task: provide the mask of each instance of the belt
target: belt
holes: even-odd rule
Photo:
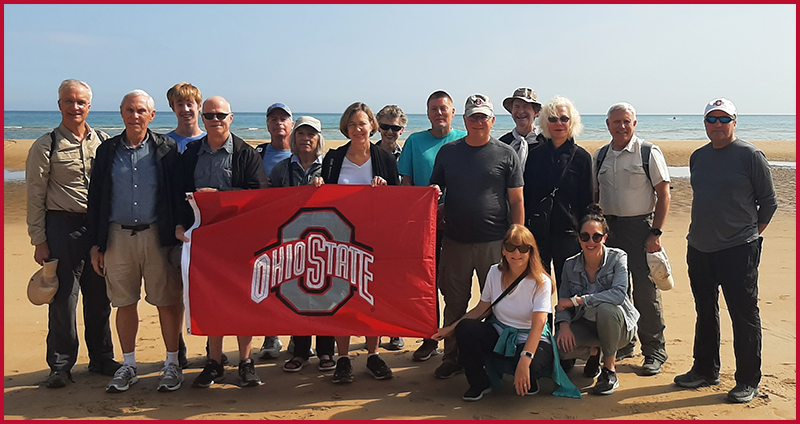
[[[150,224],[141,224],[137,225],[121,225],[121,228],[125,230],[132,230],[131,235],[132,236],[134,236],[137,232],[146,230],[150,228]]]
[[[633,216],[621,216],[609,215],[605,215],[606,220],[609,221],[625,221],[640,220],[649,218],[654,215],[652,214],[654,213],[650,213],[648,214]]]

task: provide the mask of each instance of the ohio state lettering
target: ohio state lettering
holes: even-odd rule
[[[278,242],[256,252],[251,285],[251,299],[258,304],[268,298],[271,291],[285,304],[297,313],[303,315],[332,315],[356,293],[373,306],[375,301],[368,288],[374,277],[369,267],[374,263],[373,249],[355,240],[355,228],[336,208],[303,208],[278,229]]]

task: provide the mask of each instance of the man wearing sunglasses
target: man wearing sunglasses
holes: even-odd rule
[[[628,254],[628,266],[632,279],[634,305],[641,315],[638,324],[638,334],[644,359],[641,373],[648,376],[658,374],[667,357],[664,333],[665,326],[660,291],[649,277],[650,273],[646,253],[661,251],[661,235],[670,204],[670,181],[666,161],[659,147],[646,142],[634,134],[637,122],[635,107],[625,102],[612,105],[607,114],[606,125],[612,137],[611,143],[597,150],[593,160],[596,183],[594,193],[605,214],[610,230],[607,246],[620,248]],[[617,359],[633,356],[633,343],[618,351]]]
[[[721,286],[733,326],[734,352],[736,361],[735,386],[727,395],[729,402],[747,403],[759,394],[758,386],[761,378],[761,324],[758,306],[758,270],[763,240],[762,234],[777,209],[777,200],[770,171],[765,155],[753,145],[734,136],[737,119],[737,109],[729,99],[719,98],[707,103],[704,114],[706,133],[711,142],[694,151],[690,158],[691,185],[693,190],[691,221],[687,237],[687,261],[689,278],[697,313],[693,354],[693,366],[689,372],[675,377],[675,385],[690,388],[719,384],[720,358],[720,330],[718,293]]]
[[[466,100],[464,120],[467,131],[467,136],[442,146],[436,157],[429,184],[445,191],[444,215],[447,222],[442,246],[440,267],[440,288],[445,301],[444,326],[452,325],[466,313],[471,295],[473,271],[477,276],[482,292],[490,267],[501,260],[501,244],[511,224],[523,224],[524,217],[522,169],[514,149],[489,135],[495,121],[492,104],[487,96],[475,93]],[[451,336],[445,338],[445,350],[442,364],[435,370],[434,377],[441,379],[447,379],[463,371],[463,367],[458,363],[458,349],[455,338]]]

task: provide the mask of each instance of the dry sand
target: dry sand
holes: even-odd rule
[[[395,379],[377,382],[366,374],[363,338],[355,338],[351,347],[357,379],[352,385],[338,386],[329,382],[330,374],[316,371],[316,360],[300,373],[285,373],[279,368],[289,355],[284,351],[278,361],[257,361],[257,372],[266,384],[254,389],[238,389],[236,368],[227,368],[227,383],[203,390],[188,387],[203,365],[204,338],[187,336],[191,366],[185,373],[187,385],[177,392],[164,394],[154,391],[164,356],[155,308],[140,301],[140,326],[137,355],[141,381],[126,393],[111,395],[103,391],[109,378],[88,373],[85,347],[81,347],[79,360],[72,373],[76,383],[55,391],[42,386],[48,372],[44,357],[47,315],[47,308],[31,306],[25,295],[26,282],[36,269],[25,227],[25,185],[18,183],[4,183],[4,318],[4,418],[9,419],[104,419],[111,418],[156,419],[421,419],[796,419],[796,258],[795,170],[772,168],[779,197],[779,211],[766,231],[760,274],[760,303],[763,332],[762,395],[746,406],[726,403],[724,394],[735,385],[731,328],[725,305],[721,300],[722,342],[722,373],[720,386],[689,390],[675,388],[672,379],[690,368],[693,336],[694,305],[686,273],[685,255],[691,193],[687,179],[676,179],[672,184],[673,204],[665,230],[664,244],[672,259],[676,287],[662,294],[665,312],[667,347],[670,357],[658,376],[648,377],[637,376],[642,355],[622,361],[618,368],[621,385],[615,394],[603,397],[586,394],[582,400],[552,397],[552,382],[542,378],[542,393],[532,397],[515,397],[508,375],[502,390],[491,393],[478,403],[463,403],[461,396],[468,386],[462,374],[449,380],[436,380],[431,375],[440,362],[440,356],[421,363],[410,360],[419,340],[406,338],[406,348],[399,352],[380,351],[394,371]],[[659,142],[671,166],[687,165],[690,152],[705,142]],[[4,166],[9,170],[23,169],[29,141],[5,142]],[[795,142],[756,142],[770,160],[795,161]],[[568,375],[583,392],[593,383],[582,376],[579,365]],[[235,358],[235,339],[225,338],[225,352]],[[579,142],[591,152],[605,142]],[[122,358],[115,332],[116,356]],[[285,347],[289,337],[281,337]]]

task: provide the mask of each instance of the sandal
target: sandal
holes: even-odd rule
[[[286,372],[297,372],[301,371],[304,366],[309,365],[309,361],[300,357],[294,357],[284,363],[283,370]]]
[[[320,371],[331,371],[336,369],[336,362],[328,355],[321,355],[319,359],[319,365],[318,367]]]

